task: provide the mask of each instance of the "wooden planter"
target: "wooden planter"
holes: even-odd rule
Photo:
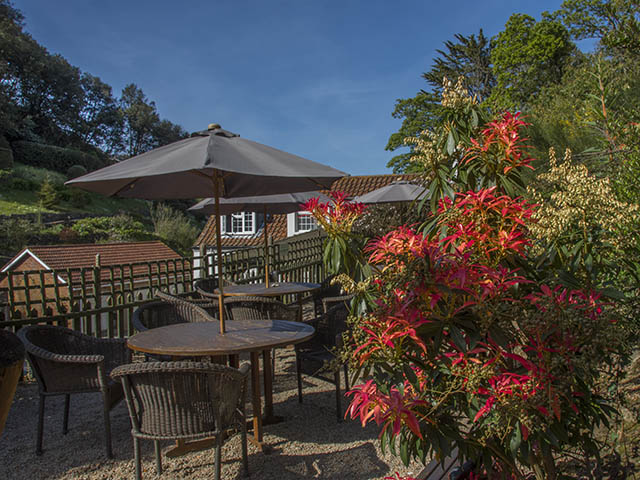
[[[0,434],[3,432],[5,424],[22,370],[25,352],[23,344],[16,335],[9,331],[0,329]]]

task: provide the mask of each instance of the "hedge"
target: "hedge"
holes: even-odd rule
[[[11,144],[14,155],[14,160],[24,164],[56,171],[65,174],[72,166],[77,165],[85,167],[89,172],[105,166],[104,162],[96,156],[81,151],[25,141],[16,141]]]

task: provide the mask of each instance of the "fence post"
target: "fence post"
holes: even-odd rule
[[[102,293],[101,282],[100,254],[98,253],[95,258],[95,265],[93,270],[94,290],[94,307],[96,310],[101,308],[102,304],[101,293]],[[101,313],[96,312],[95,317],[94,330],[94,334],[99,337],[101,332]]]

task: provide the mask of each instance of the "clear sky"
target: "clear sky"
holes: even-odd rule
[[[217,0],[199,1],[137,0],[13,0],[26,17],[26,30],[52,53],[62,54],[70,63],[110,84],[117,96],[126,84],[135,82],[156,105],[161,117],[183,126],[189,132],[205,129],[211,122],[246,137],[338,168],[352,174],[389,173],[385,165],[394,153],[383,150],[390,135],[398,129],[401,121],[391,117],[396,99],[411,97],[426,85],[420,74],[429,69],[436,50],[457,33],[472,34],[482,28],[488,37],[497,34],[512,13],[526,13],[540,19],[540,12],[557,10],[562,0],[460,0],[454,1],[330,0]]]

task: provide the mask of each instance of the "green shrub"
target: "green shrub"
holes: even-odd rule
[[[43,168],[26,165],[16,162],[12,171],[14,177],[32,181],[36,183],[39,189],[40,184],[48,177],[51,182],[56,185],[62,185],[66,180],[66,176],[61,173]]]
[[[82,219],[75,223],[71,228],[83,241],[104,242],[141,241],[154,239],[154,235],[146,229],[144,225],[140,222],[127,215],[122,214],[114,217],[97,217]]]
[[[11,147],[9,143],[4,136],[0,136],[0,170],[8,170],[12,169],[14,160],[12,151]]]
[[[31,180],[13,176],[11,179],[8,186],[12,189],[16,190],[25,191],[35,191],[39,189],[40,185],[36,182]]]
[[[195,242],[199,233],[199,229],[194,225],[185,214],[165,204],[158,204],[156,207],[151,209],[151,216],[154,226],[155,235],[164,241],[174,248],[184,254],[190,251]]]
[[[38,193],[38,197],[43,207],[48,209],[52,209],[58,202],[60,198],[58,193],[55,187],[48,177],[47,177],[43,183]]]
[[[66,192],[68,196],[67,200],[71,203],[72,206],[78,208],[84,207],[92,202],[92,198],[89,193],[76,188],[65,188]]]
[[[66,174],[68,179],[70,180],[79,177],[88,173],[87,169],[84,166],[80,165],[73,165],[67,170]]]
[[[15,161],[28,165],[50,169],[65,174],[73,166],[78,165],[83,167],[90,171],[98,169],[104,166],[104,162],[96,156],[81,151],[25,141],[18,141],[12,143]]]

